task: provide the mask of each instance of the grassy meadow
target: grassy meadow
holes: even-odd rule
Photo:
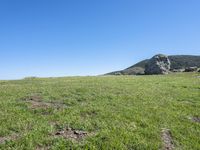
[[[108,76],[86,77],[41,78],[27,78],[22,80],[0,81],[0,149],[5,150],[9,149],[20,150],[24,149],[29,150],[62,149],[104,149],[153,150],[164,149],[168,139],[168,144],[173,145],[173,149],[182,150],[196,150],[200,149],[200,73],[178,73],[177,74],[144,76]],[[163,130],[170,131],[167,135],[167,139],[163,137]]]

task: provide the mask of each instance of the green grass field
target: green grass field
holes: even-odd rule
[[[174,148],[180,150],[200,150],[200,74],[196,73],[181,73],[179,74],[149,76],[110,76],[88,77],[41,78],[29,79],[10,81],[0,81],[0,149],[4,150],[9,149],[28,149],[26,150],[43,149],[132,149],[136,150],[165,149],[165,142],[163,139],[163,130],[170,131],[169,137]]]

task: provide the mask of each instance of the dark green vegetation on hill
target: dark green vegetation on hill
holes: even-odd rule
[[[175,55],[173,56],[169,56],[169,58],[171,62],[171,68],[174,69],[181,69],[189,67],[195,67],[195,66],[199,68],[200,66],[200,56],[196,56],[184,55]]]
[[[184,69],[188,67],[195,67],[195,66],[199,68],[200,68],[200,56],[184,55],[171,55],[173,56],[168,56],[171,63],[171,67],[172,71],[174,69]],[[113,72],[107,74],[109,75],[132,75],[143,74],[145,69],[145,65],[148,63],[148,59],[144,60],[126,69],[119,71],[117,71]]]
[[[147,76],[129,76],[85,77],[47,78],[41,79],[39,78],[14,81],[0,81],[0,149],[4,150],[7,149],[53,149],[132,149],[150,150],[148,149],[159,149],[164,147],[164,140],[170,139],[176,149],[191,149],[196,150],[200,148],[199,136],[200,134],[200,73],[182,73],[178,74]]]

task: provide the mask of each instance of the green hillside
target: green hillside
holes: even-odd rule
[[[188,67],[196,67],[200,68],[200,56],[186,55],[170,55],[172,56],[168,56],[171,63],[171,69],[184,69]],[[116,71],[106,74],[109,75],[133,75],[144,74],[145,66],[148,62],[148,59],[141,61],[132,66],[120,71]]]
[[[171,68],[174,69],[181,69],[189,67],[195,67],[193,66],[200,67],[200,56],[196,56],[184,55],[175,55],[173,56],[169,56],[169,58],[171,62]]]
[[[5,150],[10,149],[17,150],[28,149],[26,150],[59,149],[135,149],[140,150],[159,149],[163,149],[167,147],[174,147],[175,149],[190,150],[198,150],[200,146],[199,138],[200,132],[200,73],[179,73],[178,74],[147,76],[110,76],[88,77],[45,78],[28,78],[23,80],[9,81],[0,81],[0,149]]]

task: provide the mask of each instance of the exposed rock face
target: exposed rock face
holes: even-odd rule
[[[170,69],[170,64],[171,64],[169,59],[168,56],[161,54],[157,54],[159,55],[156,55],[149,60],[145,67],[145,74],[168,74]]]
[[[174,72],[184,72],[186,70],[184,69],[172,69],[169,71]]]
[[[194,67],[195,66],[199,68],[200,68],[200,56],[188,55],[170,55],[172,56],[168,56],[170,63],[170,71],[173,72],[184,72],[186,68],[190,67]],[[137,75],[144,74],[145,67],[149,62],[150,59],[145,59],[123,70],[111,72],[112,73],[108,73],[105,75]]]
[[[187,67],[189,68],[185,68],[185,72],[194,72],[198,71],[198,68],[196,67]]]

